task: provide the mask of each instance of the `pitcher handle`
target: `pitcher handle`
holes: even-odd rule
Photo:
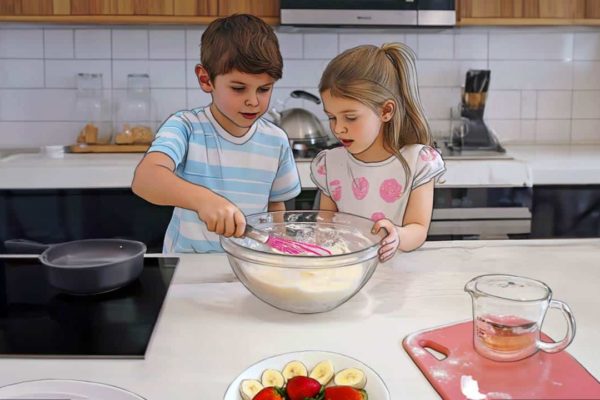
[[[565,317],[567,324],[567,333],[563,339],[555,343],[551,343],[540,341],[537,342],[538,348],[543,351],[549,353],[554,353],[559,352],[565,349],[572,341],[575,335],[576,331],[576,325],[574,317],[568,305],[562,301],[556,300],[551,300],[549,306],[550,308],[554,308],[558,309],[562,312]]]

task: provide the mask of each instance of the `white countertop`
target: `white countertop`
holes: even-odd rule
[[[276,354],[308,349],[339,352],[361,360],[379,373],[389,388],[392,399],[432,399],[438,396],[402,348],[401,341],[408,333],[471,318],[471,299],[463,290],[464,284],[475,276],[488,273],[511,273],[543,280],[553,289],[554,298],[569,303],[577,321],[577,335],[568,350],[594,377],[600,377],[600,348],[597,344],[600,331],[598,284],[600,280],[600,239],[581,240],[490,241],[433,242],[425,244],[421,250],[396,256],[391,262],[380,265],[367,285],[352,299],[333,311],[314,315],[298,315],[274,309],[253,297],[234,277],[224,255],[182,255],[144,360],[0,359],[0,386],[21,381],[48,378],[90,380],[123,387],[152,400],[173,399],[221,399],[228,385],[240,372],[257,361]],[[558,313],[550,312],[543,328],[556,340],[564,334],[564,321]]]
[[[516,160],[447,160],[447,171],[439,187],[507,186],[581,184],[600,184],[600,145],[537,145],[535,146],[507,146],[507,150]],[[143,154],[65,154],[63,158],[54,159],[39,153],[19,153],[0,156],[0,189],[100,188],[126,188],[130,186],[135,168]],[[297,163],[303,189],[315,187],[310,179],[309,162],[303,161]]]

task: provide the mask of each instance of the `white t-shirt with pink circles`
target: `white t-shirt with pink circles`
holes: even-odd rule
[[[401,153],[410,168],[411,176],[406,180],[404,169],[399,159],[395,155],[381,162],[366,163],[356,159],[344,148],[340,147],[320,152],[311,163],[311,179],[323,193],[331,198],[336,204],[339,211],[345,212],[369,218],[376,221],[385,217],[401,227],[411,190],[430,181],[445,172],[445,167],[443,159],[437,151],[431,147],[419,144],[403,146]]]

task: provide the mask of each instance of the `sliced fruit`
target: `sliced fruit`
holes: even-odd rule
[[[278,388],[270,387],[266,387],[268,388],[264,388],[259,392],[256,395],[252,400],[284,400],[283,394]]]
[[[356,389],[349,386],[332,386],[326,388],[324,392],[324,400],[368,400],[367,394],[364,390],[360,389]]]
[[[335,374],[334,380],[334,384],[338,386],[350,386],[357,389],[361,389],[365,387],[366,383],[366,377],[365,373],[361,370],[357,368],[348,368],[340,371]]]
[[[312,378],[304,376],[297,376],[288,380],[286,387],[286,393],[289,400],[302,400],[315,397],[321,390],[321,384],[316,380]]]
[[[334,375],[334,370],[333,363],[329,360],[324,360],[315,365],[315,367],[310,371],[309,377],[313,378],[320,382],[322,385],[326,385],[331,380]]]
[[[285,379],[281,372],[277,370],[273,369],[268,369],[262,372],[261,378],[261,382],[264,387],[283,387],[285,383]]]
[[[244,400],[253,400],[256,394],[260,392],[263,388],[263,385],[257,380],[251,380],[243,380],[240,385],[240,393],[243,399]]]
[[[303,363],[299,361],[289,361],[284,367],[282,371],[282,375],[283,375],[285,379],[289,381],[292,378],[296,376],[307,376],[308,374],[307,369]]]

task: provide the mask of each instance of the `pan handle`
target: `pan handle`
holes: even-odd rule
[[[50,245],[41,243],[25,239],[10,239],[4,241],[4,245],[8,254],[40,254],[44,251],[52,245]]]

